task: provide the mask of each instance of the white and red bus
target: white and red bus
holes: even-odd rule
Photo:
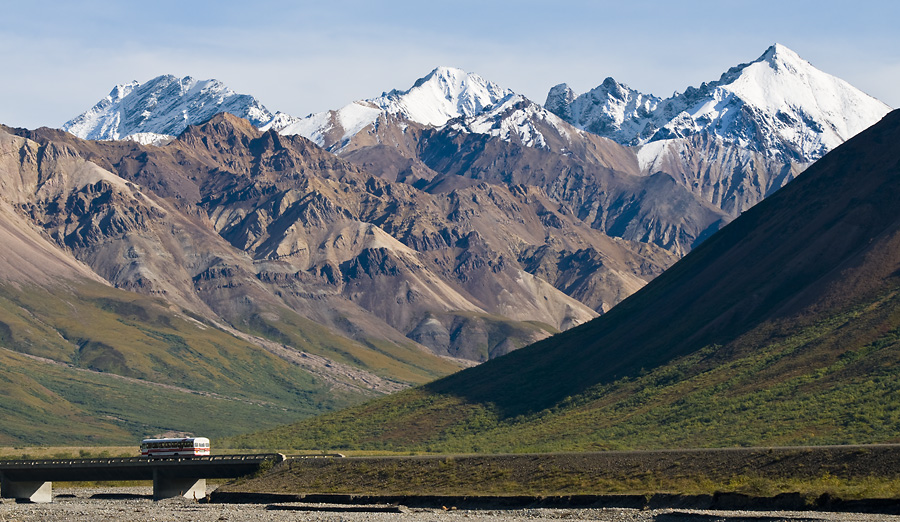
[[[153,458],[206,456],[210,455],[210,443],[208,438],[202,437],[196,437],[192,438],[176,438],[154,439],[144,439],[141,443],[141,455]]]

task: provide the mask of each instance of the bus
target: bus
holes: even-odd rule
[[[210,456],[210,442],[208,438],[202,437],[184,438],[144,439],[141,443],[141,456],[154,458],[181,457]]]

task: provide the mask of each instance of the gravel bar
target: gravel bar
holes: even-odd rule
[[[437,509],[416,509],[399,506],[373,506],[369,509],[356,505],[287,503],[281,504],[208,504],[185,499],[171,499],[153,502],[150,487],[131,487],[127,488],[55,488],[54,502],[49,504],[20,504],[6,498],[0,505],[0,522],[62,521],[75,522],[131,521],[138,522],[248,522],[252,521],[361,522],[465,522],[479,521],[500,522],[525,521],[537,522],[544,521],[672,522],[700,521],[705,522],[762,522],[789,521],[900,522],[900,516],[875,514],[767,511],[711,511],[680,509],[639,510],[635,509],[553,509],[463,510],[448,506]]]

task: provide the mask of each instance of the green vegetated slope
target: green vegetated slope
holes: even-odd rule
[[[242,328],[250,333],[322,356],[337,362],[366,370],[384,378],[417,384],[425,383],[458,370],[459,366],[449,360],[438,357],[411,342],[405,343],[393,343],[374,336],[361,335],[359,342],[340,336],[286,308],[280,308],[273,319],[260,314],[253,314]]]
[[[361,390],[345,390],[216,327],[170,309],[154,299],[94,283],[73,283],[48,289],[32,285],[0,285],[0,419],[0,443],[26,443],[55,444],[75,442],[118,443],[172,430],[222,436],[275,425],[361,401]]]
[[[8,364],[0,365],[0,440],[12,443],[63,444],[88,441],[107,444],[130,443],[142,436],[169,432],[189,432],[218,437],[280,424],[352,404],[454,372],[460,365],[431,353],[374,320],[345,302],[342,319],[362,319],[358,336],[343,335],[309,308],[329,309],[334,300],[305,301],[295,296],[311,294],[263,284],[263,278],[282,281],[284,273],[258,273],[252,259],[219,236],[196,206],[178,200],[183,191],[172,186],[169,200],[109,173],[87,157],[104,163],[98,151],[107,145],[47,140],[40,143],[0,130],[0,297],[0,348]],[[174,182],[192,176],[190,169],[174,160],[165,170]],[[135,145],[126,143],[109,146],[127,149]]]
[[[346,410],[255,435],[251,442],[298,448],[364,448],[447,451],[531,451],[787,444],[872,443],[900,441],[900,365],[900,206],[900,112],[896,112],[819,161],[799,178],[737,219],[653,282],[601,318],[518,351],[428,385]],[[251,439],[234,438],[231,445],[250,445]]]

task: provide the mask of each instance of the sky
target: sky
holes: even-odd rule
[[[163,74],[219,80],[238,93],[254,95],[270,110],[300,116],[340,107],[355,100],[375,97],[392,89],[406,89],[437,66],[451,66],[473,72],[542,104],[550,87],[567,82],[578,94],[597,86],[609,76],[642,92],[664,97],[718,77],[730,67],[757,59],[774,42],[788,46],[817,68],[842,79],[893,107],[900,107],[900,3],[895,0],[817,1],[796,0],[572,1],[373,1],[201,0],[63,0],[23,1],[1,0],[0,41],[7,73],[0,85],[0,123],[18,127],[59,126],[91,107],[119,84],[135,80],[142,82]]]

